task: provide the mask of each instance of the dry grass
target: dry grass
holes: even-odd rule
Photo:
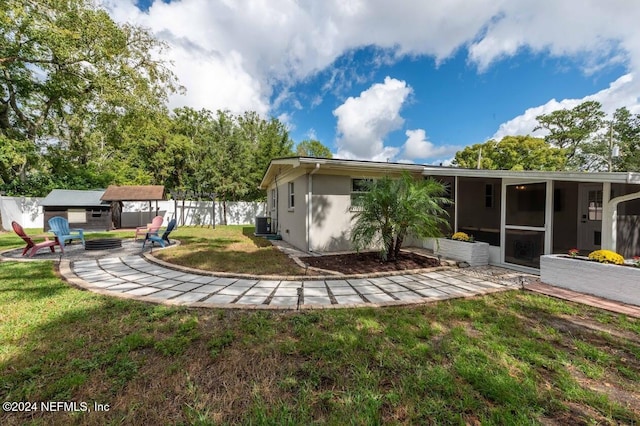
[[[276,274],[281,275],[299,275],[304,274],[304,270],[300,268],[286,255],[273,246],[268,240],[253,235],[254,227],[232,226],[219,226],[215,229],[200,227],[181,227],[170,236],[179,240],[183,244],[170,250],[159,251],[155,252],[158,258],[171,263],[209,271],[229,272],[262,275]]]

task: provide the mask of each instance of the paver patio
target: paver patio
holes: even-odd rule
[[[152,262],[138,254],[119,257],[74,261],[61,261],[60,270],[66,280],[78,286],[101,293],[158,303],[176,304],[189,306],[264,309],[317,309],[362,306],[384,306],[423,303],[430,301],[484,294],[519,287],[516,280],[504,280],[502,275],[498,275],[498,279],[479,279],[477,270],[451,268],[431,272],[402,274],[385,277],[359,278],[342,277],[325,279],[311,277],[307,280],[268,279],[237,277],[221,277],[178,270]]]

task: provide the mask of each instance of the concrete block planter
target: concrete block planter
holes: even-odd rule
[[[434,253],[446,258],[467,262],[471,266],[483,266],[488,264],[489,260],[489,244],[482,242],[467,242],[442,238],[438,238],[434,243]]]
[[[574,259],[564,255],[545,255],[541,257],[540,270],[540,277],[542,282],[548,284],[572,290],[583,293],[595,295],[609,299],[640,306],[640,268],[619,265],[605,264],[586,260],[586,258]]]

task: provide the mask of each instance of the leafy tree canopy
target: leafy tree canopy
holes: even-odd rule
[[[96,132],[99,125],[112,122],[126,111],[163,109],[168,93],[178,89],[173,73],[167,68],[166,63],[155,57],[166,48],[145,29],[127,24],[117,25],[106,12],[90,0],[5,0],[0,10],[0,131],[3,146],[0,150],[13,158],[4,162],[23,184],[29,173],[52,165],[39,164],[33,154],[47,154],[50,147],[59,145],[61,149],[69,151],[67,167],[85,167],[103,140]],[[6,185],[8,176],[1,176]]]
[[[296,154],[299,156],[321,158],[332,158],[332,154],[329,148],[322,144],[320,141],[311,139],[313,140],[305,140],[299,143],[296,147]]]
[[[482,144],[475,144],[457,152],[453,164],[465,168],[478,168],[478,161],[480,160],[480,168],[494,170],[564,170],[566,159],[563,149],[551,147],[542,139],[529,136],[507,136],[498,142],[490,140]]]

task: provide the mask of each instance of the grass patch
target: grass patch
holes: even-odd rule
[[[159,259],[180,265],[208,271],[231,272],[264,275],[270,274],[287,275],[299,275],[304,274],[304,270],[300,268],[286,255],[273,246],[268,240],[253,235],[254,227],[238,226],[218,226],[214,229],[197,227],[180,227],[170,236],[181,241],[181,245],[172,249],[153,252]]]
[[[307,424],[640,424],[640,393],[636,387],[640,376],[640,320],[521,291],[502,292],[478,298],[448,301],[422,306],[386,309],[369,308],[289,313],[200,309],[163,306],[106,297],[70,287],[57,278],[52,262],[1,262],[0,271],[0,394],[3,401],[72,401],[109,404],[109,411],[84,413],[58,412],[13,413],[0,411],[0,424]]]

